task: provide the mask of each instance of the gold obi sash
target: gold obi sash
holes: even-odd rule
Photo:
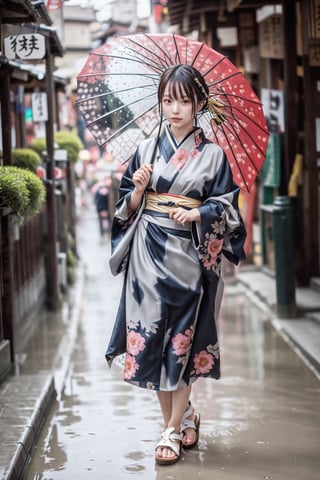
[[[151,210],[157,212],[166,213],[171,208],[184,207],[182,208],[190,209],[199,207],[202,203],[201,201],[184,196],[173,194],[159,194],[151,192],[147,192],[146,199],[145,210]]]

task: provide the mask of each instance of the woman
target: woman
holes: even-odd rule
[[[158,89],[160,113],[167,121],[158,139],[146,139],[139,147],[121,181],[119,198],[112,230],[112,244],[115,255],[125,228],[137,218],[130,254],[114,273],[125,267],[124,284],[118,312],[111,339],[106,354],[110,366],[115,355],[126,352],[124,379],[136,386],[156,390],[163,417],[164,429],[154,457],[158,464],[172,464],[179,460],[182,448],[196,447],[199,437],[200,415],[195,412],[189,400],[193,383],[200,377],[220,378],[219,348],[214,314],[218,308],[216,296],[220,275],[222,253],[235,264],[244,257],[243,250],[245,231],[237,206],[239,188],[233,183],[230,168],[223,150],[205,137],[202,130],[196,127],[196,116],[207,108],[210,101],[208,88],[201,74],[190,65],[176,65],[169,68],[162,74]]]

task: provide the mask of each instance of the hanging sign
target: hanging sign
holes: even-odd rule
[[[261,91],[261,95],[260,95],[264,113],[267,123],[268,128],[271,133],[281,133],[285,131],[284,104],[284,98],[283,91],[279,90],[262,88]]]
[[[47,94],[43,92],[35,92],[31,94],[32,100],[32,111],[33,121],[38,122],[43,121],[47,121],[48,119],[47,102]]]
[[[308,32],[309,40],[312,39],[320,39],[320,0],[309,0],[309,14],[310,18],[308,27]]]
[[[4,39],[4,48],[5,54],[8,59],[14,59],[29,60],[40,59],[44,58],[45,54],[45,40],[44,36],[40,34],[34,33],[30,34],[12,35]]]
[[[275,14],[270,16],[259,24],[259,41],[260,55],[262,58],[266,58],[283,59],[283,54],[282,15]]]
[[[62,10],[62,0],[47,0],[47,4],[46,7],[48,11]]]

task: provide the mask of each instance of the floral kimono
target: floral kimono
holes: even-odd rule
[[[134,231],[128,240],[130,252],[115,274],[124,268],[124,283],[118,311],[106,356],[109,366],[115,356],[125,353],[124,380],[140,387],[157,390],[170,391],[189,385],[199,377],[210,377],[218,379],[220,375],[220,356],[215,317],[217,313],[217,294],[221,269],[221,257],[223,253],[234,264],[244,257],[245,228],[238,209],[238,187],[233,183],[231,171],[223,150],[205,137],[201,129],[195,129],[178,146],[167,124],[155,146],[155,139],[144,140],[138,149],[122,179],[119,198],[112,229],[112,258],[120,244],[126,237],[127,228],[135,222]],[[142,164],[153,162],[153,172],[141,209],[133,214],[127,209],[133,187],[132,175]],[[182,225],[169,218],[166,209],[179,204],[181,199],[190,203],[190,209],[195,201],[200,212],[201,221]],[[158,199],[159,208],[150,207],[149,197]]]

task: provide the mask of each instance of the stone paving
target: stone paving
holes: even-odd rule
[[[27,350],[18,355],[15,371],[3,381],[0,387],[0,437],[1,441],[0,462],[0,480],[17,480],[23,477],[23,473],[31,458],[34,443],[39,436],[48,411],[55,400],[61,396],[64,384],[69,374],[70,360],[75,348],[79,324],[81,319],[86,282],[93,280],[86,274],[84,266],[80,260],[76,283],[67,296],[62,309],[56,313],[41,311],[35,320],[38,326]],[[265,311],[266,316],[276,330],[295,350],[299,354],[314,373],[318,376],[320,361],[320,324],[317,320],[320,300],[319,293],[311,289],[297,289],[297,303],[300,311],[305,313],[295,319],[278,319],[274,311],[276,300],[274,279],[258,270],[242,268],[237,272],[237,279],[245,288],[246,294]],[[116,281],[113,288],[118,288]]]

